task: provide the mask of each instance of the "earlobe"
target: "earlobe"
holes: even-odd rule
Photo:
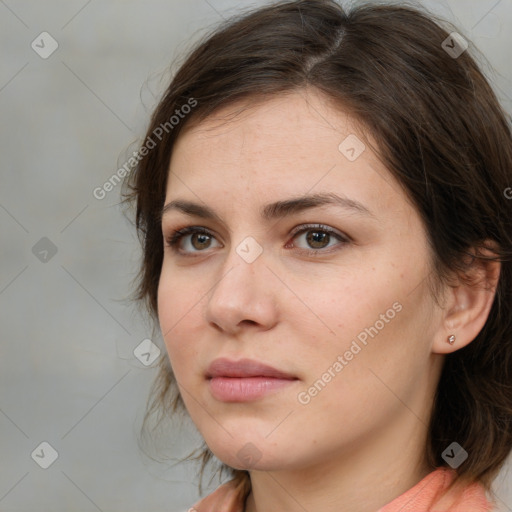
[[[446,288],[446,298],[439,328],[433,343],[432,349],[434,353],[443,354],[451,353],[466,346],[474,340],[483,328],[489,315],[495,296],[501,266],[499,261],[479,258],[473,258],[473,262],[465,275],[459,278],[457,284]]]

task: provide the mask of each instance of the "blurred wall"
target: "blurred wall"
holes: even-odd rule
[[[27,1],[0,0],[0,110],[1,114],[0,265],[0,324],[2,331],[0,366],[0,510],[17,512],[122,511],[185,511],[198,497],[194,465],[159,464],[142,453],[136,440],[155,369],[148,365],[148,340],[152,331],[123,299],[128,297],[140,254],[135,235],[119,209],[119,186],[105,192],[104,184],[126,160],[130,143],[142,137],[152,108],[166,84],[170,62],[208,29],[239,9],[267,2],[238,2],[230,0],[117,0]],[[486,69],[506,110],[512,113],[512,30],[512,0],[431,0],[424,4],[461,27],[486,56],[493,68]],[[190,424],[169,428],[169,456],[176,459],[187,454],[201,440]],[[509,475],[503,471],[495,490],[504,510],[512,510],[512,489]],[[206,490],[218,486],[215,480]]]

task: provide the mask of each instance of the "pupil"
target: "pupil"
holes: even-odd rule
[[[204,248],[208,246],[210,241],[208,235],[204,234],[194,234],[192,239],[192,243],[195,248],[200,248],[198,249]],[[193,242],[198,241],[198,245],[200,245],[200,247],[199,247]]]
[[[328,241],[329,234],[324,232],[320,232],[312,231],[308,233],[307,238],[308,243],[312,246],[316,248],[325,246],[324,242]]]

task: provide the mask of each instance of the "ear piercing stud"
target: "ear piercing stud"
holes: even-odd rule
[[[448,342],[448,343],[452,344],[454,343],[456,338],[455,335],[451,334],[453,335],[448,336],[447,340]]]

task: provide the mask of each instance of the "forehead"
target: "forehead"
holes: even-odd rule
[[[309,88],[272,96],[251,98],[239,101],[217,109],[205,119],[201,121],[193,121],[184,127],[176,144],[200,144],[204,140],[229,136],[232,141],[236,137],[251,137],[251,149],[259,142],[265,143],[268,147],[270,142],[274,140],[274,145],[293,146],[297,137],[305,136],[312,140],[317,132],[324,135],[326,130],[331,131],[333,136],[341,136],[346,132],[354,133],[359,131],[358,123],[342,107],[335,105],[333,100],[317,90]]]
[[[364,139],[357,121],[318,91],[310,90],[285,94],[254,103],[241,102],[220,109],[208,118],[185,128],[176,141],[171,159],[167,191],[167,196],[183,196],[203,200],[213,197],[227,200],[231,191],[239,193],[252,191],[252,197],[280,200],[283,195],[299,195],[308,192],[337,192],[345,195],[352,194],[356,199],[376,201],[384,207],[397,202],[397,196],[404,200],[403,193],[391,174],[379,160],[371,147],[375,142],[369,137]]]

